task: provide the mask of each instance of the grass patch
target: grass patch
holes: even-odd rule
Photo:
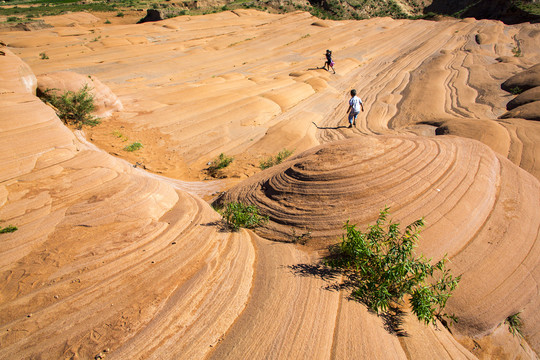
[[[508,325],[509,331],[513,336],[515,336],[522,337],[522,333],[521,329],[522,325],[522,321],[520,317],[520,312],[517,313],[512,315],[511,315],[506,318],[504,322]]]
[[[511,88],[509,92],[514,95],[518,95],[522,93],[524,90],[519,87],[519,86],[515,86],[517,87]]]
[[[56,112],[58,116],[65,124],[75,124],[79,130],[83,125],[94,126],[100,123],[91,113],[94,109],[93,97],[87,84],[77,92],[67,91],[59,96],[52,92],[56,89],[46,89],[40,96],[44,101],[48,102],[56,108]]]
[[[124,151],[133,152],[138,150],[144,147],[143,146],[140,142],[134,142],[129,145],[125,146],[123,149]]]
[[[269,158],[260,162],[259,167],[263,170],[279,164],[283,162],[288,157],[293,154],[293,151],[290,151],[286,149],[282,149],[276,156],[272,157]]]
[[[0,234],[8,233],[12,233],[18,230],[19,229],[15,226],[9,225],[9,226],[2,228],[0,226]]]
[[[218,157],[211,162],[210,165],[207,170],[209,175],[213,176],[213,177],[217,176],[219,170],[224,168],[230,165],[234,159],[233,157],[229,157],[227,156],[223,153],[221,153]]]
[[[399,224],[388,220],[389,208],[382,209],[375,224],[368,227],[365,233],[361,231],[347,221],[344,226],[345,234],[342,238],[342,242],[330,248],[330,254],[325,261],[330,267],[341,270],[346,278],[346,282],[352,289],[352,297],[361,302],[377,313],[386,312],[402,304],[405,297],[409,297],[412,310],[419,320],[427,324],[446,318],[457,322],[456,316],[443,313],[447,301],[458,284],[462,276],[454,277],[445,267],[446,257],[434,265],[422,256],[417,257],[413,252],[421,229],[424,225],[424,220],[420,219],[407,226],[404,232],[399,231]]]
[[[258,208],[253,205],[247,205],[237,202],[229,203],[220,212],[228,228],[233,231],[237,231],[241,228],[246,228],[251,229],[262,225],[268,221],[268,217],[260,214]]]

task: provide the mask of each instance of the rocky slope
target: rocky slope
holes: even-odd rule
[[[530,73],[540,61],[538,24],[505,25],[498,21],[448,20],[439,22],[381,19],[336,22],[317,19],[305,13],[274,15],[252,11],[237,11],[134,25],[105,25],[85,13],[47,19],[54,27],[30,32],[1,32],[0,79],[0,140],[0,225],[14,224],[19,230],[0,236],[0,358],[172,358],[379,358],[396,359],[535,358],[540,348],[538,311],[540,174],[538,158],[538,121],[506,117],[508,102],[514,98],[500,84]],[[440,325],[426,327],[407,314],[404,319],[405,338],[388,332],[383,320],[347,298],[347,292],[328,290],[336,280],[315,271],[320,255],[317,250],[338,240],[343,220],[370,223],[383,205],[391,205],[394,218],[404,223],[425,215],[428,222],[419,250],[436,259],[447,253],[454,271],[464,277],[449,306],[462,320],[452,334]],[[75,134],[61,123],[52,109],[35,97],[36,79],[77,82],[73,72],[105,86],[95,89],[122,103],[98,126]],[[273,220],[259,232],[267,239],[288,240],[292,229],[312,232],[306,246],[272,242],[244,229],[239,234],[221,231],[219,217],[203,199],[230,188],[224,199],[239,199],[260,205]],[[192,182],[220,152],[236,157],[225,173],[231,180]],[[347,92],[355,87],[366,104],[355,129],[346,128]],[[284,148],[295,149],[294,158],[261,173],[258,162]],[[503,319],[520,311],[525,339],[511,337]],[[325,48],[334,50],[337,75],[321,70]],[[121,150],[132,141],[140,141],[145,147],[134,153]]]

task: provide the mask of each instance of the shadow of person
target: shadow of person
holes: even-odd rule
[[[335,130],[345,128],[349,128],[349,126],[347,125],[340,125],[333,127],[319,127],[315,122],[311,122],[316,126],[317,129],[331,129]]]

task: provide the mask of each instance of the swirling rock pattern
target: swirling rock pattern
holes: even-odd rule
[[[294,241],[294,236],[309,232],[311,237],[307,244],[317,249],[338,242],[345,220],[363,226],[374,221],[380,209],[389,206],[395,220],[407,224],[423,216],[427,223],[419,249],[430,258],[440,259],[447,253],[452,263],[453,272],[464,275],[462,282],[449,306],[461,319],[459,326],[466,334],[481,335],[491,331],[508,316],[521,310],[529,316],[526,327],[534,345],[539,344],[537,315],[539,311],[537,280],[540,273],[540,257],[538,246],[540,226],[540,217],[537,210],[540,205],[540,183],[532,176],[503,158],[481,143],[461,138],[362,137],[319,146],[300,154],[295,158],[260,174],[229,190],[219,201],[224,202],[238,201],[257,205],[271,220],[256,232],[264,237],[280,241]]]

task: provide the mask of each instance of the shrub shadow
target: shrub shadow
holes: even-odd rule
[[[354,289],[357,282],[353,273],[348,272],[338,269],[334,269],[320,262],[313,264],[297,264],[288,266],[289,270],[297,276],[308,277],[313,276],[329,283],[322,287],[324,290],[338,292],[343,290],[349,292],[349,295],[345,298],[349,301],[353,301],[358,302],[367,307],[369,312],[378,316],[382,319],[386,331],[390,334],[400,337],[405,337],[409,336],[402,326],[404,317],[406,313],[396,306],[392,306],[389,310],[381,313],[377,313],[369,309],[366,301],[352,295]]]

